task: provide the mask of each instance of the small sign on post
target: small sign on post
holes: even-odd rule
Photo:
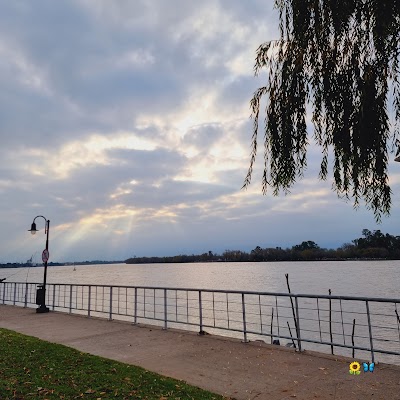
[[[42,253],[42,260],[45,264],[48,261],[49,257],[49,251],[46,249],[44,249]]]

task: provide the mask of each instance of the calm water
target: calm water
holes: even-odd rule
[[[53,267],[48,267],[48,283],[106,284],[121,285],[216,289],[262,291],[273,292],[287,292],[285,273],[288,273],[292,292],[307,294],[328,294],[329,288],[336,295],[400,298],[400,261],[394,261],[289,262],[251,263],[212,263],[131,265],[123,264],[76,266],[76,272],[73,266]],[[0,278],[7,277],[7,281],[30,282],[41,282],[43,278],[43,266],[34,268],[6,269],[0,269]]]

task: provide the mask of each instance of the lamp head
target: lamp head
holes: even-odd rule
[[[38,230],[36,228],[36,224],[34,221],[31,226],[31,229],[27,231],[30,231],[33,236]]]

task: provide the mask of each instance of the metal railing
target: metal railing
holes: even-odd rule
[[[262,292],[127,286],[58,284],[48,284],[46,290],[46,304],[53,310],[128,321],[134,324],[140,323],[155,324],[164,328],[173,327],[205,333],[209,333],[241,338],[245,342],[252,340],[263,340],[288,345],[300,351],[306,349],[355,357],[362,359],[400,364],[400,299],[278,293]],[[36,292],[38,283],[2,282],[0,286],[0,304],[10,304],[32,308],[36,303]]]

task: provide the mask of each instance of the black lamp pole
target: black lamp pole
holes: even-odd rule
[[[46,298],[46,292],[47,270],[47,266],[49,254],[48,250],[49,248],[49,232],[50,220],[48,220],[43,216],[39,215],[34,218],[30,231],[32,235],[37,232],[35,220],[38,218],[43,218],[45,221],[46,245],[45,249],[42,255],[42,259],[44,263],[44,273],[43,286],[39,286],[37,292],[36,304],[40,306],[36,310],[37,313],[45,313],[49,312],[49,308],[45,306]]]

